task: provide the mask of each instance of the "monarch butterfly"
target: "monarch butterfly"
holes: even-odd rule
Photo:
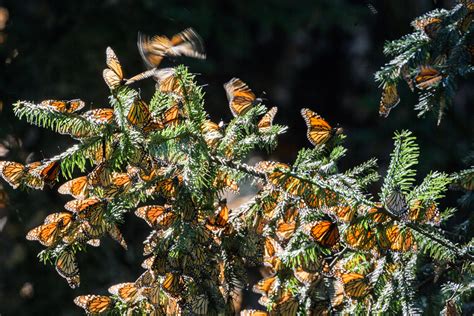
[[[387,84],[384,89],[382,95],[379,107],[379,115],[385,118],[389,115],[390,111],[397,106],[400,101],[400,97],[399,97],[397,89],[397,85],[393,83],[394,84]]]
[[[170,39],[165,36],[155,36],[151,38],[143,34],[139,33],[138,38],[137,45],[142,58],[149,68],[157,68],[165,56],[180,56],[182,55],[201,59],[205,59],[206,57],[201,37],[191,28],[188,28],[183,31],[175,35]]]
[[[218,208],[215,215],[207,219],[206,227],[212,231],[216,231],[220,229],[225,228],[228,222],[229,216],[229,209],[226,203],[225,199],[221,201],[220,200]]]
[[[408,210],[408,206],[404,195],[400,188],[396,187],[389,193],[389,194],[385,201],[385,206],[387,210],[391,212],[397,216],[401,216],[405,214]]]
[[[298,313],[298,308],[299,306],[298,301],[290,292],[286,291],[281,295],[281,297],[276,300],[272,307],[272,314],[279,315],[292,316],[296,316]]]
[[[349,297],[357,299],[362,298],[366,296],[370,290],[370,285],[366,276],[358,273],[343,273],[340,277],[341,281],[343,285],[345,294]]]
[[[310,229],[310,236],[314,238],[320,244],[325,247],[332,247],[338,243],[340,238],[339,231],[337,224],[330,221],[325,220],[317,222]]]
[[[172,178],[168,178],[163,180],[158,181],[154,189],[154,191],[158,191],[160,193],[165,197],[169,198],[173,198],[177,196],[179,187],[182,183],[183,179],[181,175],[179,175]]]
[[[131,175],[127,173],[117,173],[113,172],[111,178],[111,184],[107,187],[104,188],[104,196],[108,198],[111,198],[122,192],[127,191],[131,188],[133,179]]]
[[[355,207],[351,207],[350,205],[342,205],[338,206],[329,207],[326,212],[328,213],[336,216],[337,220],[341,221],[345,223],[350,223],[354,217],[356,213],[357,209]]]
[[[107,123],[108,124],[112,123],[115,117],[114,110],[110,108],[98,108],[100,109],[96,109],[90,110],[82,114],[82,118],[83,117],[92,122],[96,124],[103,124]]]
[[[363,250],[367,251],[372,249],[376,244],[375,234],[373,230],[362,222],[358,222],[351,225],[346,229],[345,234],[345,240],[349,246],[356,249]]]
[[[78,306],[82,308],[89,314],[100,314],[105,312],[109,310],[112,306],[113,302],[111,298],[107,296],[93,295],[83,295],[75,298],[74,303]]]
[[[275,232],[278,239],[283,240],[288,240],[292,236],[296,229],[296,221],[286,222],[280,219],[277,223],[276,232]]]
[[[342,128],[333,128],[320,116],[314,112],[306,108],[301,109],[301,114],[305,121],[308,128],[307,132],[307,136],[310,142],[314,145],[320,145],[326,143],[329,139],[335,135],[342,133]]]
[[[272,107],[261,119],[258,123],[257,128],[262,132],[269,129],[272,126],[274,118],[277,113],[278,109],[277,107]]]
[[[93,225],[101,225],[106,204],[98,198],[89,198],[82,200],[74,200],[67,202],[64,206],[66,210],[76,213],[79,219],[83,220],[87,220]]]
[[[103,76],[104,80],[108,86],[111,90],[115,89],[121,85],[123,80],[123,73],[121,65],[114,51],[109,47],[107,47],[106,52],[106,60],[107,68],[103,70]]]
[[[57,112],[66,113],[71,113],[76,112],[80,110],[85,107],[85,102],[79,99],[75,99],[73,100],[66,101],[50,100],[45,100],[40,103],[43,106],[53,110]]]
[[[254,285],[252,291],[258,294],[259,294],[267,296],[271,296],[273,294],[277,287],[279,282],[276,276],[271,276],[261,280],[256,284]]]
[[[135,285],[142,288],[145,287],[151,287],[155,282],[155,273],[147,269],[146,271],[139,276],[135,282]],[[147,296],[145,292],[143,292],[143,295],[149,299],[151,298]],[[156,302],[151,302],[154,304],[156,304]]]
[[[163,68],[161,69],[153,68],[136,75],[126,81],[125,84],[128,85],[141,80],[146,79],[152,76],[157,83],[158,86],[162,81],[169,80],[170,76],[174,76],[176,72],[175,68]]]
[[[111,223],[111,224],[108,225],[108,230],[109,236],[120,244],[126,251],[128,248],[127,244],[122,234],[116,224]]]
[[[52,161],[47,163],[46,163],[32,170],[32,172],[34,176],[38,176],[46,183],[52,185],[56,180],[61,169],[59,161]]]
[[[217,124],[209,120],[206,120],[201,127],[201,132],[202,130],[203,137],[207,145],[211,148],[215,148],[221,138],[224,136],[222,130],[222,124]]]
[[[197,295],[193,296],[187,304],[186,306],[189,311],[192,315],[207,315],[208,313],[209,300],[207,296],[203,294],[199,295]]]
[[[179,297],[179,296],[182,292],[182,290],[184,286],[184,281],[183,277],[176,273],[174,273],[168,272],[165,276],[165,278],[162,283],[161,285],[164,291],[165,291],[170,295],[175,298]]]
[[[144,219],[150,227],[153,227],[156,223],[160,216],[165,212],[169,210],[170,210],[169,206],[151,205],[149,206],[144,206],[139,208],[135,211],[135,215],[140,218]]]
[[[88,181],[91,186],[99,186],[106,187],[110,185],[112,180],[112,173],[107,166],[106,162],[101,162],[87,175]]]
[[[75,288],[79,286],[80,282],[79,270],[74,253],[69,250],[65,250],[57,257],[56,264],[56,270],[60,276],[66,279],[71,288]]]
[[[178,101],[178,102],[166,110],[162,115],[161,120],[161,124],[166,127],[167,126],[175,126],[179,123],[179,119],[182,117],[182,113],[181,108],[182,108],[182,104]]]
[[[135,99],[131,106],[127,116],[128,121],[133,125],[137,126],[142,127],[151,120],[151,115],[147,105],[144,101],[139,99]]]
[[[237,183],[234,179],[232,179],[228,173],[221,171],[219,171],[216,177],[213,182],[213,186],[218,190],[223,189],[228,189],[234,192],[234,193],[238,193],[240,189]]]
[[[302,267],[296,267],[298,268],[294,268],[293,272],[296,279],[300,282],[304,284],[309,285],[319,278],[319,273],[305,271]]]
[[[43,189],[44,183],[41,179],[30,172],[35,169],[41,166],[41,162],[35,162],[25,165],[16,162],[6,161],[0,161],[0,173],[3,179],[15,189],[19,187],[23,183],[32,188],[37,189]]]
[[[84,199],[89,196],[88,181],[86,176],[82,176],[77,178],[70,180],[63,184],[58,188],[58,193],[63,194],[68,194],[72,196],[76,199]]]
[[[382,203],[378,203],[373,207],[369,208],[367,211],[367,218],[371,219],[374,222],[379,224],[384,223],[386,223],[390,219],[389,217],[384,211],[381,207],[382,207]]]
[[[63,233],[68,229],[73,220],[72,214],[65,212],[51,214],[47,217],[44,224],[37,227],[29,231],[26,236],[26,240],[37,240],[43,245],[48,247],[52,245],[58,241]]]
[[[425,18],[419,19],[414,21],[413,25],[415,29],[419,31],[423,31],[429,38],[434,38],[441,27],[441,22],[443,21],[439,18],[435,17],[427,17],[429,18]]]
[[[384,247],[391,250],[396,251],[405,252],[410,250],[414,248],[415,244],[414,245],[414,240],[410,229],[401,229],[397,224],[392,224],[385,228],[382,234],[382,239],[386,239],[386,243],[388,243],[388,247]]]
[[[141,296],[140,290],[138,289],[134,283],[120,283],[109,287],[108,291],[113,295],[116,295],[122,301],[126,303],[133,303],[137,301]]]
[[[408,218],[410,221],[424,223],[428,223],[436,225],[439,225],[440,221],[440,216],[439,211],[434,202],[430,202],[424,203],[420,200],[415,200],[411,205],[408,211]],[[427,203],[427,206],[423,205]]]
[[[233,115],[235,117],[243,115],[256,103],[261,102],[261,99],[257,99],[255,95],[248,86],[244,82],[237,78],[232,78],[230,81],[224,84],[224,88],[226,92],[230,108]]]
[[[161,78],[157,82],[155,86],[156,90],[161,92],[164,93],[169,93],[174,94],[178,96],[183,96],[183,91],[184,87],[183,87],[175,73],[169,73],[169,74]]]
[[[259,310],[249,309],[245,309],[247,310],[243,310],[240,312],[240,316],[269,316],[269,314],[267,312]]]
[[[421,66],[415,78],[416,87],[422,90],[424,90],[432,87],[436,85],[441,81],[443,77],[439,71],[434,68],[430,66]]]

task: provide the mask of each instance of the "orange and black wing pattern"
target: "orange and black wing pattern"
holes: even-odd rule
[[[342,132],[342,128],[333,128],[320,116],[311,110],[306,108],[305,108],[300,111],[306,123],[308,129],[307,132],[307,136],[310,142],[314,145],[320,145],[325,143],[333,136]]]
[[[380,116],[387,118],[391,110],[392,109],[396,107],[400,101],[400,97],[399,97],[396,84],[387,84],[383,90],[381,100],[380,99],[379,112]]]
[[[261,119],[258,123],[258,125],[257,126],[260,131],[264,131],[268,129],[272,126],[274,118],[277,113],[278,109],[277,107],[272,107]]]
[[[257,99],[255,95],[248,86],[244,82],[237,78],[232,78],[229,82],[225,83],[224,86],[227,96],[229,102],[229,106],[234,117],[240,116],[244,114],[253,106]]]
[[[112,308],[113,302],[111,298],[107,296],[93,295],[83,295],[75,298],[74,303],[78,306],[84,309],[86,313],[95,315],[96,314],[100,314],[108,311]]]
[[[64,113],[71,113],[76,112],[80,110],[85,107],[85,102],[79,99],[75,99],[73,100],[45,100],[41,102],[41,105],[46,107],[54,111]]]
[[[185,56],[203,59],[206,58],[202,39],[193,29],[189,28],[175,35],[170,39],[165,36],[157,36],[149,37],[139,33],[137,44],[138,48],[143,60],[149,68],[154,68],[158,67],[164,57],[171,56]]]
[[[314,238],[318,243],[325,247],[333,247],[339,242],[340,238],[339,230],[337,224],[330,221],[324,220],[318,222],[310,228],[310,236]]]
[[[109,47],[107,47],[106,52],[106,60],[107,68],[103,70],[103,76],[104,80],[108,86],[111,90],[115,89],[121,85],[123,81],[123,73],[121,65],[114,51]]]
[[[416,87],[422,90],[425,90],[435,86],[439,84],[439,83],[443,78],[442,74],[436,69],[434,67],[428,66],[421,66],[415,78],[415,81]]]

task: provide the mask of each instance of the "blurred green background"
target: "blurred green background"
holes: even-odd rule
[[[12,103],[18,100],[70,99],[81,98],[92,108],[107,105],[109,91],[102,79],[102,70],[105,66],[105,48],[110,45],[119,57],[127,77],[142,71],[144,67],[136,47],[137,32],[172,35],[187,27],[193,27],[205,40],[208,57],[205,61],[186,59],[167,61],[168,66],[186,62],[197,75],[198,82],[205,85],[207,108],[214,122],[231,118],[222,84],[235,76],[247,82],[257,95],[265,97],[267,106],[279,106],[276,122],[290,126],[289,132],[281,138],[280,147],[270,156],[288,163],[294,159],[299,148],[310,145],[305,136],[306,128],[299,112],[302,107],[308,107],[316,111],[333,124],[340,124],[347,135],[348,157],[343,160],[341,168],[345,169],[373,157],[379,158],[382,173],[388,164],[394,130],[411,129],[418,138],[421,148],[420,177],[432,170],[452,172],[464,167],[463,159],[472,150],[473,132],[473,109],[471,105],[474,93],[472,80],[460,86],[454,103],[438,128],[434,115],[419,120],[413,108],[417,98],[404,86],[401,90],[402,101],[386,120],[378,116],[379,90],[372,75],[387,59],[381,54],[384,41],[398,38],[412,30],[409,24],[412,19],[436,7],[450,8],[455,1],[412,0],[370,1],[327,0],[195,1],[111,0],[100,1],[0,0],[0,6],[8,11],[8,19],[0,34],[0,100],[3,106],[0,115],[0,159],[20,161],[53,156],[73,144],[73,140],[30,125],[13,117]],[[145,223],[129,214],[121,228],[129,245],[127,253],[109,239],[103,237],[103,245],[80,254],[81,288],[72,291],[50,266],[43,266],[35,256],[43,248],[38,243],[25,241],[25,235],[28,230],[41,223],[46,214],[60,210],[67,199],[57,193],[55,188],[31,193],[14,191],[2,181],[9,196],[9,204],[0,211],[0,315],[72,315],[82,312],[72,302],[73,297],[87,293],[104,293],[111,284],[134,280],[141,272],[142,242],[149,231]],[[140,83],[142,96],[146,99],[152,95],[154,84],[150,81]],[[446,205],[455,206],[459,193],[453,192],[447,198]],[[243,307],[254,304],[255,298],[246,292]],[[468,215],[464,208],[456,222],[462,222]]]

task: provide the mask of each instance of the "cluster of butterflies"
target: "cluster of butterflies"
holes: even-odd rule
[[[88,313],[95,314],[110,311],[118,300],[130,310],[138,309],[154,315],[176,315],[180,314],[207,315],[212,309],[208,295],[204,293],[189,293],[197,273],[196,265],[201,266],[201,270],[209,266],[208,257],[205,253],[212,243],[221,243],[221,234],[228,235],[232,233],[233,228],[229,221],[230,211],[225,200],[221,200],[216,207],[215,213],[208,217],[200,216],[193,227],[195,237],[195,242],[189,252],[180,256],[180,260],[173,259],[168,255],[171,247],[165,236],[170,234],[169,228],[188,215],[175,210],[171,204],[141,206],[136,209],[135,215],[142,219],[152,228],[152,232],[146,240],[143,253],[146,257],[141,266],[147,270],[134,282],[122,283],[110,287],[109,291],[112,296],[96,295],[84,295],[76,298],[74,302]],[[218,275],[212,275],[215,269],[213,265],[206,278],[210,278],[217,283],[223,296],[232,295],[227,286],[225,263],[221,259],[215,262],[218,267]],[[167,237],[173,239],[179,237]]]
[[[398,187],[394,188],[382,203],[377,203],[373,206],[352,206],[340,199],[333,193],[323,190],[319,193],[305,194],[311,189],[299,179],[291,176],[285,176],[285,172],[290,170],[289,166],[281,163],[261,162],[255,168],[267,174],[269,184],[245,207],[257,233],[266,235],[264,243],[263,264],[268,268],[266,277],[257,283],[253,288],[254,292],[261,294],[260,304],[265,306],[277,315],[296,315],[302,308],[302,296],[284,283],[294,277],[303,287],[318,291],[325,286],[320,280],[327,277],[332,281],[331,299],[310,308],[325,315],[342,307],[343,299],[361,300],[371,293],[374,283],[370,276],[373,269],[362,273],[356,270],[342,267],[343,260],[335,261],[330,265],[329,260],[345,249],[351,249],[370,258],[381,258],[388,252],[405,252],[418,250],[412,229],[405,225],[406,222],[422,224],[440,225],[440,214],[434,201],[407,200],[405,195]],[[318,244],[318,256],[313,263],[302,258],[288,267],[287,248],[292,244],[294,235],[300,243],[301,234],[306,235],[307,241]],[[242,315],[268,315],[268,313],[260,310],[246,310]],[[318,219],[307,220],[316,214]],[[249,211],[256,208],[256,212]]]
[[[419,90],[427,90],[436,89],[448,75],[446,72],[447,68],[445,64],[447,59],[447,55],[443,54],[432,60],[429,64],[421,65],[412,71],[406,62],[399,69],[400,74],[407,84],[412,92],[416,86]],[[417,19],[412,24],[416,31],[420,32],[429,38],[430,40],[435,39],[438,34],[445,25],[442,17],[429,16]],[[396,82],[387,82],[384,86],[379,107],[379,115],[387,118],[391,110],[397,106],[400,101]],[[457,23],[457,27],[462,34],[466,33],[469,29],[474,16],[474,3],[470,0],[461,0],[462,6],[466,9],[466,13],[462,19]],[[474,56],[472,45],[466,47],[469,56]]]

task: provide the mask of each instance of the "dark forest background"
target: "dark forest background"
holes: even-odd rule
[[[401,102],[387,119],[379,118],[378,111],[380,92],[372,74],[387,61],[382,52],[384,41],[395,39],[411,31],[410,20],[434,8],[451,8],[455,1],[411,0],[373,1],[324,0],[196,1],[110,0],[100,1],[0,0],[0,7],[8,9],[9,19],[0,31],[0,103],[0,159],[20,161],[53,156],[72,145],[74,141],[46,130],[36,128],[14,118],[11,104],[18,100],[70,99],[81,98],[92,108],[107,106],[109,90],[102,79],[102,70],[105,66],[105,48],[110,45],[117,54],[128,77],[145,69],[135,44],[138,32],[170,35],[192,26],[205,40],[208,57],[205,61],[186,59],[165,62],[169,65],[185,62],[198,76],[198,82],[205,85],[207,108],[214,122],[231,118],[222,84],[235,76],[247,82],[257,95],[264,97],[268,106],[279,106],[276,123],[290,126],[289,132],[281,138],[279,148],[270,156],[262,152],[259,157],[292,162],[299,148],[310,145],[306,138],[306,127],[299,112],[302,107],[310,107],[332,123],[343,127],[347,136],[348,157],[343,160],[341,168],[345,169],[374,157],[378,158],[382,173],[388,164],[394,130],[411,129],[417,137],[421,146],[420,177],[432,170],[454,172],[466,166],[463,160],[472,148],[473,134],[472,81],[460,86],[455,101],[439,127],[434,114],[422,120],[413,109],[417,98],[405,86],[401,90]],[[0,210],[0,315],[69,315],[82,313],[71,301],[77,295],[105,291],[112,284],[134,280],[141,273],[142,243],[148,230],[144,222],[130,214],[121,228],[129,245],[127,253],[109,239],[103,237],[101,248],[92,248],[78,257],[81,274],[81,288],[72,291],[52,267],[41,264],[36,256],[42,247],[39,243],[26,241],[25,236],[28,230],[41,223],[46,214],[60,210],[68,198],[57,194],[56,188],[30,193],[14,191],[2,181],[9,198],[8,206]],[[140,84],[142,96],[147,99],[153,94],[154,83],[147,81]],[[446,200],[446,206],[456,206],[459,194],[453,191]],[[254,304],[254,296],[244,292],[244,307]],[[467,219],[467,209],[462,209],[456,223]]]

